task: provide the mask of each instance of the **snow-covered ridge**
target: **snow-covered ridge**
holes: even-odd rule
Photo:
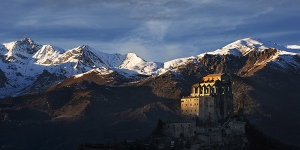
[[[75,75],[72,77],[77,78],[84,76],[82,75],[88,74],[92,72],[94,72],[98,74],[99,75],[107,75],[114,72],[113,70],[109,70],[108,68],[102,67],[100,68],[96,68],[84,73]]]
[[[57,47],[56,47],[49,45],[43,45],[42,48],[37,51],[32,57],[33,58],[37,59],[36,64],[45,65],[49,65],[53,64],[53,60],[57,59],[59,56],[65,52],[64,50]]]
[[[242,56],[246,55],[250,52],[254,50],[261,51],[270,48],[274,48],[280,51],[280,54],[288,54],[295,55],[300,54],[299,48],[297,51],[297,49],[295,49],[299,47],[295,46],[286,46],[282,45],[266,40],[258,38],[246,38],[244,39],[238,40],[225,46],[222,48],[215,50],[217,51],[211,52],[206,53],[208,54],[217,55],[226,55],[228,54],[236,56]]]
[[[232,55],[240,57],[246,55],[252,51],[261,51],[270,48],[275,48],[279,51],[271,59],[265,61],[278,61],[277,57],[281,57],[284,61],[296,64],[290,56],[295,55],[300,55],[299,47],[294,45],[290,46],[285,46],[265,40],[257,38],[247,38],[238,40],[212,52],[208,52],[197,56],[193,56],[185,58],[180,58],[169,61],[163,63],[159,62],[147,61],[133,53],[129,53],[124,55],[118,54],[108,54],[92,48],[86,45],[79,46],[69,50],[65,50],[61,48],[47,44],[48,45],[40,45],[28,38],[24,38],[21,40],[0,45],[0,66],[7,80],[0,80],[0,85],[5,85],[0,88],[0,98],[13,95],[18,95],[29,91],[31,87],[37,90],[41,90],[36,87],[44,87],[48,85],[32,87],[33,83],[38,84],[36,80],[40,75],[46,71],[52,75],[52,83],[61,81],[64,78],[72,76],[78,77],[90,71],[99,68],[103,68],[97,70],[103,74],[115,71],[123,75],[128,78],[134,77],[137,75],[142,75],[155,76],[160,75],[168,71],[176,71],[179,66],[183,66],[191,62],[196,62],[206,54],[217,55]],[[107,71],[102,69],[107,67]]]
[[[292,49],[300,49],[300,45],[287,45],[287,48]]]
[[[50,70],[58,70],[56,68],[64,69],[68,68],[66,76],[68,76],[86,72],[96,67],[104,67],[124,72],[129,76],[136,74],[151,75],[158,75],[177,67],[183,65],[189,61],[195,61],[196,58],[202,57],[206,54],[217,55],[228,55],[243,56],[254,50],[261,51],[270,48],[275,48],[280,50],[278,55],[298,55],[300,51],[297,46],[285,46],[265,40],[257,38],[247,38],[238,40],[212,52],[208,52],[197,56],[193,56],[186,58],[179,58],[163,63],[150,61],[146,61],[133,53],[129,53],[124,55],[118,54],[108,54],[92,48],[86,45],[80,46],[66,51],[58,47],[47,45],[41,45],[34,43],[34,41],[28,38],[23,38],[22,40],[4,44],[2,45],[8,50],[4,51],[2,49],[2,55],[5,55],[7,61],[19,61],[21,64],[29,66],[35,66],[31,69],[40,68],[53,68]],[[21,58],[26,58],[26,61]],[[29,50],[30,52],[25,52]],[[35,51],[35,53],[31,52]]]

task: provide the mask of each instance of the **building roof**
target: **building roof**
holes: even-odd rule
[[[204,77],[218,76],[224,75],[226,73],[221,73],[223,74],[209,74]]]
[[[213,82],[212,81],[222,80],[226,79],[224,80],[228,80],[229,78],[229,76],[225,73],[221,73],[223,74],[209,74],[203,77],[203,81],[205,82],[209,81]]]

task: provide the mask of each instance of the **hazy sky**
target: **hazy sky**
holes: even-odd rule
[[[108,53],[117,53],[124,54],[129,52],[133,52],[148,61],[158,61],[162,62],[182,57],[194,56],[206,52],[215,50],[239,39],[250,37],[262,38],[277,43],[287,45],[295,44],[300,46],[300,0],[257,0],[254,2],[247,0],[130,0],[2,0],[0,7],[0,42],[4,43],[19,40],[26,36],[31,39],[40,44],[49,44],[57,46],[67,50],[82,45],[88,45],[97,50]]]

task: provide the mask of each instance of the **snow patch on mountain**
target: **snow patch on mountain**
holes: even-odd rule
[[[287,45],[287,48],[292,49],[300,49],[300,45]]]
[[[272,48],[287,52],[291,52],[291,49],[283,45],[278,44],[270,41],[258,38],[247,38],[239,40],[238,40],[225,46],[222,48],[215,50],[217,51],[205,53],[207,54],[218,55],[231,55],[238,56],[238,57],[247,55],[250,52],[255,50],[256,51],[261,51],[270,48]],[[298,52],[297,52],[295,53],[300,53]]]
[[[53,65],[53,60],[57,59],[59,56],[65,52],[66,51],[60,48],[49,45],[43,45],[41,49],[38,50],[32,58],[34,58],[38,60],[34,63],[36,64],[50,66],[48,65]]]
[[[294,64],[292,65],[300,66],[300,64],[294,60],[294,55],[300,55],[300,51],[299,47],[294,45],[292,46],[286,46],[282,45],[266,40],[258,38],[246,38],[244,39],[238,40],[212,52],[208,52],[203,54],[198,55],[198,57],[202,58],[205,54],[216,55],[231,55],[235,56],[240,57],[247,55],[249,52],[256,51],[260,52],[261,51],[271,48],[276,49],[278,52],[274,55],[266,60],[259,62],[258,62],[254,65],[262,65],[266,64],[270,62],[274,62],[279,65],[283,67],[288,67],[289,64]]]
[[[191,57],[185,58],[180,58],[165,62],[164,64],[163,62],[163,66],[160,66],[162,67],[156,70],[158,71],[154,72],[158,75],[162,74],[170,70],[174,70],[175,71],[177,67],[187,64],[188,62],[192,60],[193,62],[195,58],[196,60],[196,57],[192,56]]]
[[[157,76],[169,71],[175,72],[178,67],[183,66],[191,62],[197,63],[205,54],[216,55],[231,55],[239,57],[242,57],[253,51],[262,51],[269,48],[277,49],[277,53],[266,60],[259,61],[254,65],[262,65],[272,61],[279,64],[281,66],[286,67],[289,65],[300,66],[298,62],[295,61],[295,55],[300,56],[300,51],[299,46],[293,45],[285,46],[265,40],[257,38],[247,38],[238,40],[212,52],[203,53],[197,56],[193,56],[185,58],[180,58],[169,61],[163,63],[150,61],[146,61],[133,53],[129,53],[124,55],[118,54],[108,54],[85,45],[80,46],[69,50],[65,50],[61,48],[49,45],[41,45],[37,44],[32,40],[28,38],[24,38],[21,40],[0,45],[0,66],[7,80],[4,87],[0,89],[0,98],[7,96],[16,95],[26,88],[30,87],[34,83],[36,83],[37,77],[45,71],[57,78],[52,81],[54,82],[58,82],[62,79],[72,76],[79,77],[90,71],[97,71],[101,74],[111,73],[111,71],[115,71],[128,78],[134,78],[141,75],[152,76]]]
[[[96,68],[84,73],[80,74],[74,75],[74,78],[79,78],[86,74],[91,74],[89,73],[96,72],[99,76],[103,75],[107,75],[113,73],[114,71],[104,67],[100,67],[102,68]]]
[[[126,56],[125,60],[123,62],[118,68],[122,69],[126,69],[138,73],[136,74],[151,75],[155,75],[156,70],[158,70],[162,65],[162,63],[152,62],[148,62],[137,56],[136,54],[132,53],[128,53]]]

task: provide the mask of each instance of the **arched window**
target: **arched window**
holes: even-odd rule
[[[199,94],[203,94],[203,87],[201,86],[199,86],[200,91]]]
[[[214,94],[214,87],[210,87],[210,94]]]
[[[204,94],[209,94],[209,87],[204,86]]]

